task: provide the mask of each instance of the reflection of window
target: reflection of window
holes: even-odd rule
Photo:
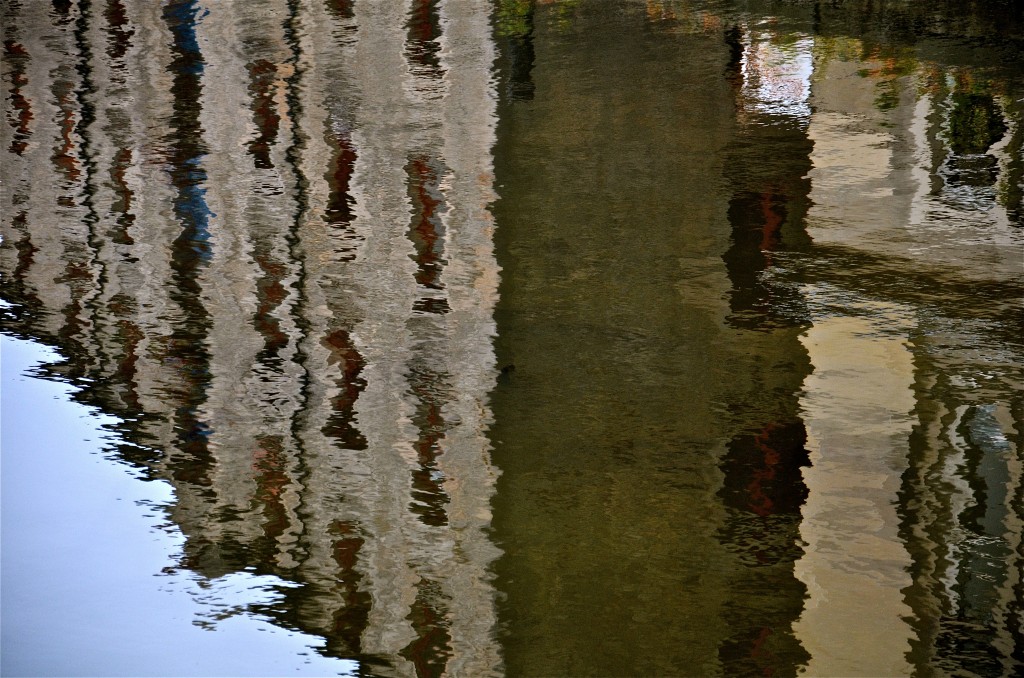
[[[955,206],[973,209],[992,206],[996,199],[996,185],[1000,175],[999,160],[990,152],[1007,133],[1007,126],[999,106],[992,95],[973,92],[956,92],[949,98],[949,111],[946,128],[946,136],[949,152],[938,171],[945,184],[944,196]]]

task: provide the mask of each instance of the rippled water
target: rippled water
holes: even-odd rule
[[[455,675],[1012,675],[1024,668],[1024,317],[1024,8],[1013,0],[864,2],[557,0],[266,0],[262,2],[9,0],[4,3],[0,327],[4,335],[3,666],[4,675]]]

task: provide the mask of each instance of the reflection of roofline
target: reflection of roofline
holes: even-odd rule
[[[919,59],[947,67],[954,66],[989,67],[1009,75],[1019,75],[1019,68],[1015,67],[1024,56],[1024,19],[1024,12],[1016,24],[997,16],[986,17],[958,5],[955,12],[943,12],[934,6],[940,2],[919,3],[919,10],[913,6],[894,8],[883,5],[869,23],[858,22],[851,30],[845,22],[836,19],[837,13],[849,16],[862,13],[855,9],[847,13],[840,9],[829,8],[815,27],[815,34],[820,37],[852,38],[884,45],[902,45],[915,47]],[[977,49],[979,40],[984,40],[985,51]],[[941,21],[951,16],[958,16],[958,21]],[[905,17],[905,21],[895,21],[895,17]]]

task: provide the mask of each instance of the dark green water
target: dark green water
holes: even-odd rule
[[[33,379],[4,382],[4,675],[257,675],[351,671],[356,676],[1013,675],[1024,667],[1024,8],[1012,0],[964,3],[554,0],[7,2],[4,5],[0,324],[7,335],[56,348]],[[113,473],[120,464],[159,488],[148,502],[161,522],[135,528],[162,542],[162,558],[137,538],[98,537],[52,516],[114,526],[128,519],[113,503],[88,502],[69,492],[24,492],[24,482],[61,486],[81,473],[82,448],[38,468],[39,421],[13,406],[42,388],[39,377],[68,382],[104,437],[102,465]],[[188,647],[194,662],[171,668],[163,654],[147,650],[147,634],[64,550],[104,559],[154,616],[149,642]],[[165,620],[191,617],[218,640],[202,642]],[[93,625],[116,632],[71,644],[77,628]],[[174,594],[144,599],[148,577]],[[248,633],[266,654],[238,653]]]

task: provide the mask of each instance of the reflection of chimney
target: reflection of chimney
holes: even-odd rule
[[[532,74],[535,60],[534,37],[534,25],[536,9],[536,0],[528,0],[524,2],[502,3],[496,17],[496,32],[502,40],[502,54],[507,55],[508,69],[506,92],[509,99],[513,101],[528,101],[534,99],[535,85]]]

